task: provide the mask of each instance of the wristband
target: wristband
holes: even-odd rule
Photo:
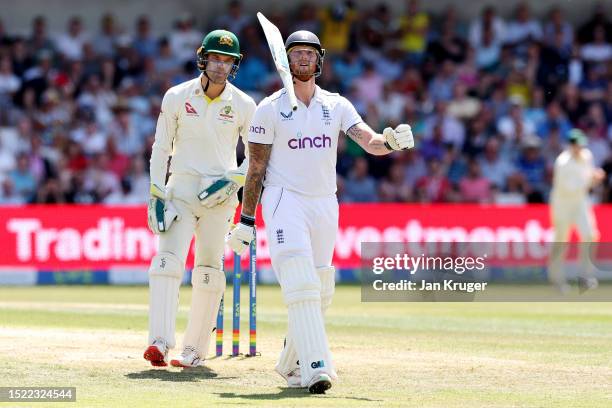
[[[241,214],[240,221],[240,223],[244,224],[248,226],[253,227],[255,224],[255,217],[253,217],[243,214]]]

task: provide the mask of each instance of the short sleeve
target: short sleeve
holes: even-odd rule
[[[272,106],[269,104],[268,99],[264,99],[256,109],[248,131],[248,141],[250,142],[262,144],[272,144],[274,140],[274,134],[273,121]]]
[[[257,106],[252,98],[248,98],[245,105],[243,116],[243,120],[240,127],[240,134],[245,145],[247,144],[248,132]]]
[[[342,117],[341,130],[345,133],[353,126],[359,123],[363,122],[363,120],[353,105],[349,100],[341,96],[341,103],[342,109],[341,113]]]

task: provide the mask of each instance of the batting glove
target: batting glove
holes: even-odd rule
[[[230,231],[225,240],[228,246],[236,253],[240,256],[249,246],[255,236],[255,219],[248,216],[242,215],[240,223],[238,224]]]
[[[385,137],[385,146],[390,150],[398,151],[399,150],[406,150],[414,147],[414,138],[411,129],[410,125],[406,124],[399,124],[395,129],[395,130],[389,127],[385,128],[383,132],[383,136]]]

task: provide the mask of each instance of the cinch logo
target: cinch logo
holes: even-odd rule
[[[321,360],[319,361],[318,361],[311,363],[311,368],[314,369],[321,368],[325,367],[324,362],[325,361]]]
[[[324,134],[321,136],[317,136],[313,138],[308,137],[300,138],[294,138],[289,140],[288,143],[289,148],[294,149],[321,148],[326,148],[331,147],[331,138]]]
[[[258,134],[266,134],[265,128],[261,126],[250,126],[249,131],[250,132]]]

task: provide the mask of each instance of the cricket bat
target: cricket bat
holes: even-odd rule
[[[288,94],[293,111],[297,110],[297,100],[294,89],[292,76],[290,70],[283,39],[280,32],[276,26],[271,22],[260,12],[258,12],[257,16],[263,30],[272,55],[275,66],[281,78],[283,84]]]

